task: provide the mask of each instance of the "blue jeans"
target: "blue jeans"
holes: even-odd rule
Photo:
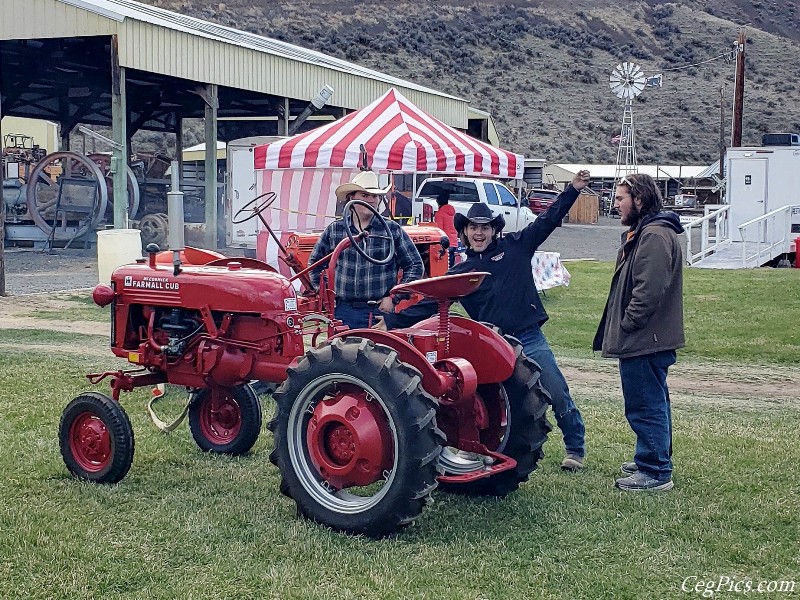
[[[672,425],[669,393],[666,381],[669,367],[676,362],[676,351],[670,350],[635,357],[620,359],[619,364],[625,408],[625,415],[633,431],[637,437],[634,460],[641,471],[659,480],[670,480],[672,472]]]
[[[352,329],[366,328],[370,325],[374,325],[378,318],[385,315],[375,306],[356,307],[345,303],[337,303],[334,316]],[[371,324],[370,321],[370,315],[372,315]]]
[[[555,357],[544,335],[539,327],[534,327],[518,333],[514,335],[523,345],[524,354],[539,365],[541,370],[540,379],[543,386],[549,393],[551,397],[551,404],[558,427],[562,432],[567,453],[583,457],[585,453],[585,426],[581,415],[570,394],[567,383],[556,362]]]

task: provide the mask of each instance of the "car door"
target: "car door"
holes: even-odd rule
[[[517,200],[509,189],[498,182],[496,186],[504,216],[507,223],[507,231],[518,231],[523,229],[535,220],[536,216],[526,207],[518,206]]]
[[[502,206],[499,194],[495,185],[493,182],[482,182],[487,204],[492,212],[493,216],[502,215],[506,222],[506,228],[508,231],[509,217],[507,212],[507,207]]]

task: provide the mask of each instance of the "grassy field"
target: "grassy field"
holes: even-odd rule
[[[676,488],[668,494],[649,496],[621,493],[612,488],[621,461],[629,459],[634,439],[625,422],[617,386],[576,380],[571,387],[587,422],[588,469],[576,475],[558,469],[563,450],[557,429],[546,446],[547,456],[527,484],[505,500],[471,499],[441,493],[415,525],[393,538],[377,541],[337,534],[296,518],[294,504],[278,492],[279,475],[267,457],[273,441],[265,428],[251,455],[236,459],[200,453],[185,426],[166,436],[155,431],[144,412],[146,392],[138,391],[123,397],[136,435],[136,454],[130,474],[117,486],[96,486],[71,479],[59,455],[57,429],[61,411],[70,399],[88,387],[82,374],[115,366],[114,359],[26,349],[26,344],[43,344],[44,332],[0,331],[0,483],[0,598],[355,598],[515,599],[520,598],[647,598],[702,597],[680,591],[684,579],[800,580],[797,538],[800,401],[796,392],[789,398],[720,395],[708,390],[674,394]],[[781,370],[798,357],[797,321],[800,273],[787,271],[720,272],[688,271],[686,284],[687,350],[680,355],[681,364],[714,364],[731,371],[745,368],[768,376],[771,368]],[[594,361],[608,369],[612,362],[589,358],[588,347],[604,301],[612,268],[608,264],[574,263],[571,288],[549,291],[546,302],[553,321],[546,328],[560,356]],[[69,335],[57,343],[102,348],[106,341],[97,337]],[[266,396],[263,406],[268,417],[274,408]],[[773,321],[757,315],[775,310]]]

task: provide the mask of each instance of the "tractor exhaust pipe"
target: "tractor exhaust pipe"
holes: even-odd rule
[[[179,161],[171,161],[171,190],[167,193],[168,201],[168,244],[173,253],[173,257],[174,275],[177,276],[180,272],[181,263],[180,258],[180,252],[185,249],[184,234],[184,195],[180,188],[180,182]]]

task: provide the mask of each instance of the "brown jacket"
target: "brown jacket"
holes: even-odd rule
[[[682,281],[683,257],[677,237],[683,230],[676,213],[662,212],[643,218],[630,237],[627,231],[622,236],[623,243],[619,253],[606,306],[593,345],[593,350],[602,350],[602,357],[625,358],[680,348],[685,345],[683,322]]]

